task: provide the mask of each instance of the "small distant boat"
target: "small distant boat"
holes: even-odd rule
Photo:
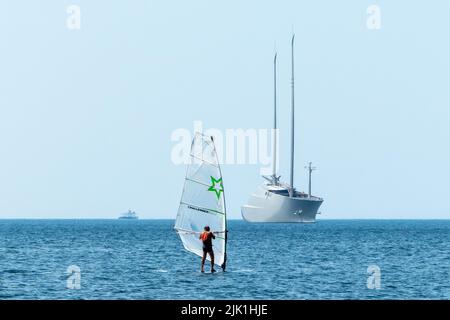
[[[138,219],[138,217],[135,211],[128,210],[128,212],[122,214],[119,218],[120,219]]]

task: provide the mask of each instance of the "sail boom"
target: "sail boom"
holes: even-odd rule
[[[201,232],[195,232],[188,230],[183,229],[179,229],[175,228],[176,231],[178,232],[192,234],[201,234]],[[225,239],[224,237],[218,236],[216,235],[219,233],[225,233],[225,231],[212,231],[214,234],[216,238],[221,239]]]

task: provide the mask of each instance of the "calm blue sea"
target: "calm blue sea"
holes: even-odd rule
[[[203,274],[199,273],[200,259],[184,250],[173,228],[173,221],[165,220],[0,220],[0,299],[432,299],[450,299],[450,221],[408,221],[346,220],[320,221],[315,224],[252,224],[241,221],[229,221],[229,250],[228,269],[227,273]],[[367,289],[367,267],[376,264],[380,269],[380,289]],[[80,289],[67,289],[67,268],[72,265],[80,267]]]

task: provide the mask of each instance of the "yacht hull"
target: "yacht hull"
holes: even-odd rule
[[[240,208],[243,219],[249,222],[272,222],[295,223],[312,223],[316,221],[316,216],[323,201],[321,198],[311,197],[291,197],[274,193],[268,190],[266,186],[260,186],[250,197],[248,203]]]

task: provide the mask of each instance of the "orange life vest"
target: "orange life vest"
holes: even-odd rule
[[[201,237],[200,235],[200,239],[203,241],[206,241],[207,240],[209,236],[209,232],[202,232]]]

